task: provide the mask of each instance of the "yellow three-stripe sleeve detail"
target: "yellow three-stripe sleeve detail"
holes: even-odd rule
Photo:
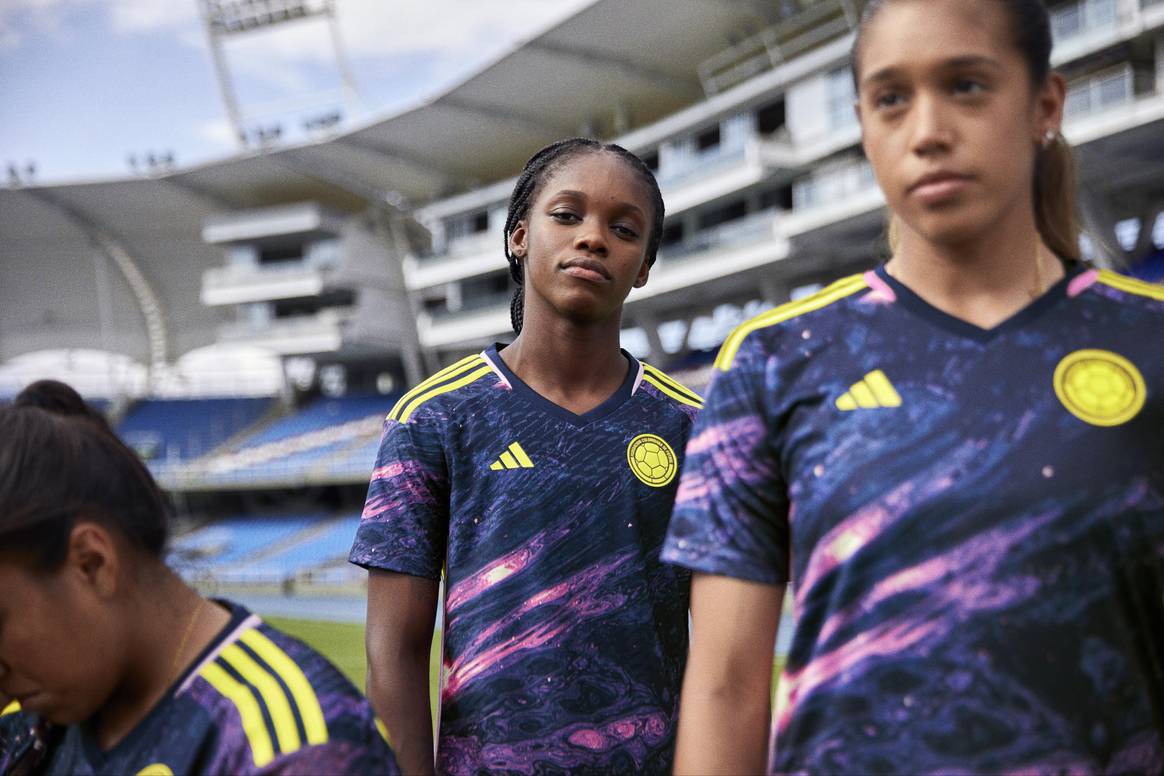
[[[1099,282],[1125,292],[1158,300],[1164,302],[1164,286],[1124,276],[1108,270],[1100,270],[1097,278]]]
[[[666,395],[681,403],[701,409],[703,405],[701,402],[697,402],[678,392],[668,386],[648,373],[644,373],[644,380],[659,390]]]
[[[204,678],[220,693],[234,703],[241,717],[244,732],[250,744],[253,761],[256,767],[264,767],[274,759],[273,745],[257,701],[250,689],[233,678],[217,663],[211,662],[200,671],[200,675]]]
[[[677,392],[685,396],[692,401],[702,405],[703,400],[701,396],[680,383],[662,371],[648,364],[644,364],[644,375],[649,374],[653,376],[659,381],[665,383]]]
[[[401,423],[406,423],[411,414],[425,402],[437,396],[463,387],[492,372],[492,367],[484,365],[479,368],[450,383],[436,387],[418,396],[407,405],[396,419]]]
[[[286,754],[299,749],[301,742],[293,713],[286,694],[275,678],[257,663],[236,644],[229,644],[221,653],[223,659],[228,663],[248,682],[259,690],[274,724],[280,752]]]
[[[280,677],[290,690],[294,699],[305,729],[308,744],[313,745],[327,743],[328,733],[321,707],[315,693],[303,672],[287,654],[262,633],[255,629],[247,630],[240,639],[258,654]]]
[[[715,361],[715,367],[726,372],[731,366],[739,349],[748,335],[756,331],[822,308],[869,286],[862,275],[853,275],[839,280],[816,293],[804,299],[782,305],[759,315],[736,328],[725,340]]]
[[[518,442],[514,442],[509,446],[509,450],[520,465],[524,468],[532,468],[534,465],[532,461]]]
[[[432,388],[436,384],[478,364],[484,362],[479,353],[464,358],[445,368],[419,383],[403,395],[394,406],[388,415],[388,419],[396,419],[403,408],[417,396]]]

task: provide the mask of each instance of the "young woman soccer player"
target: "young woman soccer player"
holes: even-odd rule
[[[864,147],[895,220],[898,237],[889,263],[747,322],[727,338],[718,357],[707,408],[694,429],[663,557],[692,569],[693,642],[682,698],[677,771],[748,773],[763,770],[773,641],[786,584],[792,585],[797,624],[777,692],[770,771],[821,773],[934,772],[1157,773],[1164,771],[1164,360],[1164,289],[1079,263],[1068,152],[1059,133],[1065,81],[1048,69],[1051,44],[1046,10],[1038,0],[872,0],[865,10],[853,53]]]
[[[679,685],[686,653],[688,575],[659,561],[682,451],[700,397],[618,348],[622,304],[632,288],[645,285],[661,235],[663,204],[654,176],[639,159],[618,146],[574,138],[549,145],[530,159],[514,187],[505,230],[505,252],[519,286],[511,310],[516,339],[457,362],[405,394],[388,417],[351,561],[370,569],[368,615],[369,693],[410,773],[433,770],[429,701],[428,662],[442,566],[446,578],[440,730],[436,765],[439,772],[669,772]]]
[[[167,537],[166,500],[141,462],[70,387],[46,381],[32,386],[0,414],[0,774],[240,774],[397,773],[395,762],[367,701],[324,658],[234,604],[203,599],[164,566],[162,556]]]

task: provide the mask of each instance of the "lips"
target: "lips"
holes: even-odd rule
[[[560,266],[566,273],[579,278],[597,282],[608,281],[612,279],[610,272],[603,263],[597,260],[588,258],[575,258],[565,262]]]
[[[924,190],[935,190],[947,187],[954,187],[962,185],[971,180],[971,176],[950,171],[935,171],[922,176],[909,186],[907,193],[914,193]]]

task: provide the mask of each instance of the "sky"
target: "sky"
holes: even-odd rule
[[[172,153],[178,168],[229,155],[238,149],[221,96],[197,0],[0,0],[0,176],[13,163],[25,176],[28,163],[34,164],[37,184],[131,175],[130,159]],[[304,20],[228,39],[223,50],[249,126],[270,126],[282,119],[285,141],[303,137],[302,118],[343,108],[341,129],[404,110],[443,91],[526,40],[589,4],[593,0],[335,0],[341,36],[359,96],[357,105],[345,104],[338,96],[339,77],[327,24],[321,20]],[[293,99],[305,99],[308,105],[296,113],[278,107]]]

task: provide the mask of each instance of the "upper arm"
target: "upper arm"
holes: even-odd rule
[[[369,573],[366,636],[369,666],[380,665],[404,652],[421,652],[427,656],[433,635],[439,588],[439,581],[407,574],[372,569]]]
[[[756,679],[766,688],[770,679],[775,640],[782,607],[785,587],[696,572],[692,579],[691,593],[692,633],[691,661],[712,685],[724,682],[756,685]]]

